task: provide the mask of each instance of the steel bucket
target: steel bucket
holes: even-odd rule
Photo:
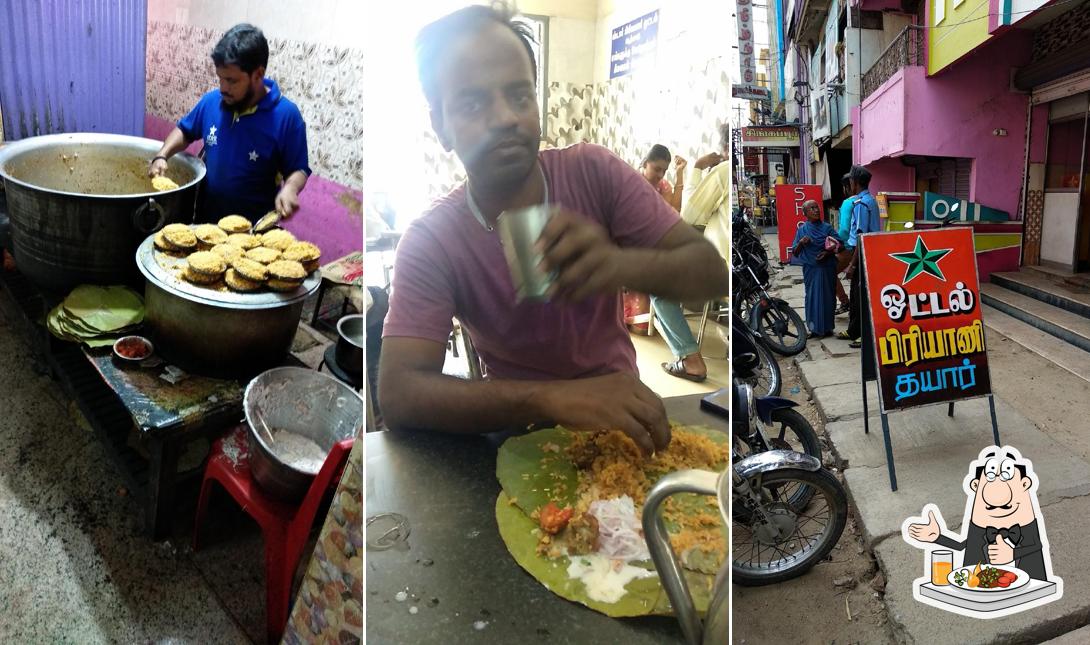
[[[363,401],[359,394],[333,377],[308,369],[292,367],[278,367],[260,374],[249,383],[244,394],[243,405],[246,419],[250,429],[251,467],[255,480],[268,493],[284,500],[297,501],[305,495],[315,476],[290,466],[279,457],[276,444],[267,442],[268,431],[283,429],[311,439],[328,454],[335,443],[359,434],[364,418]]]

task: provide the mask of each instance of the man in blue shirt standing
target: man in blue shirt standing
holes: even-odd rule
[[[851,251],[851,258],[844,273],[850,279],[850,297],[849,322],[847,330],[838,334],[838,338],[852,341],[850,346],[857,349],[861,344],[859,340],[862,332],[862,316],[867,314],[861,310],[860,288],[865,279],[862,262],[858,246],[859,236],[866,233],[879,232],[881,227],[878,204],[869,191],[871,175],[864,167],[856,165],[852,167],[849,174],[852,192],[855,196],[852,209],[850,230],[846,245]]]
[[[282,96],[275,80],[265,78],[269,50],[267,41],[260,29],[248,24],[239,24],[229,30],[216,45],[211,55],[221,87],[204,95],[190,113],[179,122],[149,165],[149,176],[161,175],[167,168],[167,159],[200,138],[205,143],[201,153],[207,168],[205,184],[200,188],[197,222],[214,222],[228,214],[238,214],[254,220],[274,209],[288,218],[299,208],[299,196],[310,174],[305,123],[296,105]]]
[[[838,238],[842,241],[847,241],[850,234],[852,211],[855,199],[851,189],[850,174],[845,174],[842,178],[842,190],[844,199],[840,207],[837,223],[838,229]],[[845,271],[851,259],[852,250],[845,246],[837,255],[837,277],[835,285],[839,305],[835,312],[836,316],[850,311],[849,298],[848,294],[845,290],[839,275]]]

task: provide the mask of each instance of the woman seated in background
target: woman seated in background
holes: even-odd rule
[[[654,144],[641,164],[641,173],[644,177],[676,211],[680,213],[682,196],[684,189],[684,176],[687,163],[685,159],[679,156],[673,158],[676,173],[674,186],[664,179],[671,160],[671,155],[668,148],[660,144]]]
[[[836,297],[835,285],[837,270],[836,254],[842,244],[832,226],[822,220],[820,208],[815,200],[806,200],[802,206],[807,221],[800,225],[792,245],[792,263],[803,266],[805,294],[805,315],[811,338],[822,338],[832,336],[834,324]]]

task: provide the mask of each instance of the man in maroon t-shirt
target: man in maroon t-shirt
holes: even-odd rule
[[[638,379],[634,349],[623,324],[620,288],[626,287],[676,300],[703,300],[727,294],[728,274],[717,251],[671,209],[638,173],[602,147],[583,144],[560,150],[538,151],[541,135],[535,89],[535,65],[528,35],[502,10],[473,5],[425,27],[417,38],[418,65],[435,132],[446,150],[454,150],[466,168],[469,182],[435,203],[431,209],[411,225],[399,244],[379,375],[379,398],[386,422],[392,428],[416,427],[449,432],[478,433],[548,421],[578,430],[623,429],[647,454],[669,444],[669,428],[661,400]],[[550,220],[541,239],[547,269],[558,272],[549,302],[518,302],[495,224],[502,211],[544,203],[563,209]],[[455,315],[468,330],[481,357],[486,380],[468,381],[442,375],[447,340]]]

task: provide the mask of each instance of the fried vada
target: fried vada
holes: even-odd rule
[[[247,219],[239,215],[229,215],[220,219],[217,224],[220,228],[229,234],[248,233],[252,227],[252,223]]]
[[[225,284],[232,290],[240,292],[251,292],[260,289],[264,284],[260,281],[249,280],[243,277],[233,268],[228,268],[225,274]]]
[[[255,261],[243,257],[232,262],[232,267],[238,275],[247,280],[260,282],[264,282],[268,278],[269,272],[265,265]]]
[[[194,233],[186,224],[176,223],[165,226],[161,231],[162,237],[168,245],[172,247],[176,250],[191,250],[196,248],[197,244],[197,239]]]
[[[282,259],[301,263],[308,274],[319,267],[319,260],[321,256],[320,249],[315,245],[309,242],[301,241],[290,244],[284,251],[282,255]]]
[[[193,231],[197,239],[198,245],[203,250],[208,250],[217,245],[226,243],[229,235],[217,226],[212,224],[202,224],[195,227]]]
[[[260,244],[257,237],[246,233],[241,233],[237,234],[229,234],[227,243],[241,247],[245,250],[249,250],[258,247]]]
[[[285,260],[279,260],[268,265],[269,278],[268,283],[269,288],[278,291],[292,291],[299,287],[305,279],[307,274],[301,263],[295,261]]]
[[[295,236],[288,231],[281,229],[274,229],[264,233],[261,237],[261,242],[262,246],[283,252],[292,244],[296,241]]]
[[[271,248],[263,247],[257,247],[246,252],[244,257],[267,265],[278,260],[281,254],[280,251]]]

